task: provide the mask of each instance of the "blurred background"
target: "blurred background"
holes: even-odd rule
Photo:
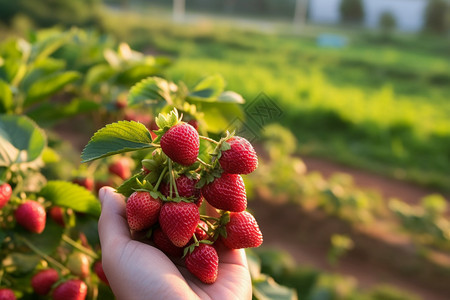
[[[19,38],[35,41],[58,32],[76,31],[76,44],[56,53],[57,58],[66,57],[65,67],[87,74],[92,84],[103,70],[86,72],[89,64],[103,55],[112,66],[115,56],[104,49],[110,46],[120,54],[131,49],[149,57],[156,57],[160,68],[155,72],[170,80],[192,86],[202,77],[221,74],[229,89],[242,95],[245,101],[237,114],[231,109],[221,127],[238,128],[238,133],[251,140],[260,156],[259,170],[245,178],[250,210],[254,213],[264,234],[264,246],[248,253],[251,260],[279,284],[290,289],[285,297],[304,299],[450,299],[450,228],[448,202],[450,198],[450,0],[215,0],[79,0],[75,1],[53,0],[0,0],[0,39],[4,46],[12,39]],[[80,123],[73,129],[73,121],[49,124],[80,152],[99,125]],[[131,78],[141,79],[146,71],[133,69]],[[107,97],[117,99],[123,94],[109,92]],[[76,112],[91,111],[99,107],[85,107]],[[72,111],[64,110],[65,118],[74,117]],[[103,91],[99,86],[96,96]]]

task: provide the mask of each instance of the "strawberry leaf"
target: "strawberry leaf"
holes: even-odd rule
[[[153,106],[163,106],[167,104],[165,103],[171,104],[173,103],[172,98],[172,94],[176,92],[177,86],[173,83],[166,80],[162,78],[156,77],[150,77],[145,79],[144,79],[133,86],[130,90],[128,97],[128,103],[130,106],[140,104],[145,104]]]
[[[81,156],[83,162],[87,162],[112,155],[120,153],[144,149],[149,148],[153,148],[151,135],[147,128],[143,124],[132,121],[121,121],[107,125],[96,132],[84,149]]]
[[[146,175],[142,172],[141,172],[134,175],[130,178],[122,183],[117,189],[117,192],[125,196],[125,197],[129,197],[136,189],[140,188],[139,181],[137,180],[143,180],[144,176]]]
[[[69,182],[61,181],[49,181],[45,187],[40,191],[39,195],[45,198],[46,200],[51,202],[55,205],[63,207],[70,208],[78,212],[88,213],[98,217],[101,211],[100,204],[96,197],[90,192],[83,187]]]

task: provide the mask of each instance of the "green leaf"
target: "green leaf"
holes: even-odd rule
[[[35,123],[25,116],[5,115],[0,115],[0,166],[10,166],[15,163],[31,163],[39,158],[47,144],[45,135]]]
[[[272,278],[265,275],[261,275],[260,278],[253,282],[253,293],[256,299],[261,300],[294,300],[298,299],[296,291],[294,290],[278,284]]]
[[[158,66],[143,63],[131,66],[119,73],[117,79],[118,83],[127,85],[131,85],[150,76],[158,74],[162,70]]]
[[[80,73],[73,71],[67,71],[67,72],[52,74],[35,81],[30,87],[27,93],[24,106],[27,106],[37,102],[50,96],[62,89],[67,85],[75,81],[80,78]]]
[[[217,101],[217,97],[223,92],[225,85],[225,81],[221,75],[215,74],[217,75],[210,76],[203,79],[195,86],[189,94],[187,98],[190,100],[213,102]]]
[[[151,135],[147,128],[142,124],[134,121],[120,121],[118,122],[107,125],[96,132],[84,149],[81,156],[82,158],[82,162],[86,162],[115,154],[137,150],[148,148],[153,148]]]
[[[64,228],[59,225],[50,218],[47,218],[46,225],[44,231],[40,234],[32,233],[24,229],[20,228],[20,236],[25,239],[36,247],[42,252],[47,255],[51,255],[56,249],[59,245],[61,241],[61,237],[63,233]]]
[[[218,102],[231,103],[245,104],[245,101],[241,95],[235,92],[231,91],[226,91],[222,93],[221,93],[217,99]]]
[[[106,64],[97,64],[99,65],[95,65],[89,69],[85,77],[84,84],[88,86],[91,86],[107,81],[115,75],[115,71],[110,65]]]
[[[100,204],[96,197],[90,192],[83,187],[69,182],[61,181],[50,181],[44,187],[39,194],[41,196],[55,205],[63,207],[70,208],[76,211],[91,214],[95,216],[99,216],[101,211]]]
[[[158,105],[165,105],[167,101],[167,103],[172,104],[172,95],[177,89],[176,85],[164,79],[157,77],[150,77],[141,81],[135,85],[131,88],[128,97],[128,103],[130,106],[139,104]]]
[[[41,78],[63,70],[65,67],[65,61],[57,59],[51,58],[46,59],[34,64],[33,66],[29,66],[29,70],[20,83],[19,88],[21,90],[28,91],[31,85],[35,82]]]
[[[123,182],[117,189],[117,193],[119,193],[125,196],[125,197],[129,197],[131,194],[135,192],[135,190],[140,188],[141,186],[137,180],[141,181],[141,183],[146,175],[142,172],[141,172],[134,175],[130,178]]]
[[[207,130],[210,132],[222,135],[225,130],[235,129],[230,127],[237,125],[235,123],[244,123],[244,115],[241,108],[238,104],[230,103],[202,103],[200,109],[198,109],[204,113],[204,119],[206,124],[208,124]]]
[[[0,79],[0,113],[6,113],[11,111],[13,107],[13,97],[11,89],[7,83]]]

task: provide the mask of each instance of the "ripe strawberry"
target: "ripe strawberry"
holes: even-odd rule
[[[187,123],[192,126],[194,127],[194,129],[198,131],[198,121],[194,119],[192,119],[187,122]]]
[[[187,166],[191,165],[196,162],[197,157],[199,152],[199,145],[200,145],[198,132],[190,125],[186,123],[179,123],[168,130],[162,137],[160,143],[162,149],[165,154],[176,163]]]
[[[15,216],[17,223],[21,225],[28,230],[34,233],[38,233],[39,234],[43,232],[45,228],[46,220],[46,213],[44,207],[39,203],[35,201],[28,200],[20,205],[15,212]]]
[[[88,257],[84,254],[79,252],[73,252],[68,258],[66,265],[69,270],[75,275],[81,278],[86,278],[89,274],[90,269],[90,265]]]
[[[200,218],[198,207],[193,203],[187,203],[182,201],[178,203],[174,202],[169,202],[163,205],[159,218],[159,221],[161,228],[175,246],[182,247],[188,243],[194,233]]]
[[[108,279],[107,278],[105,274],[102,266],[102,262],[100,261],[96,261],[94,265],[94,271],[101,281],[108,285],[109,285]]]
[[[12,189],[10,185],[7,183],[3,183],[5,184],[0,185],[0,209],[2,209],[7,203],[11,197],[12,193]]]
[[[185,262],[187,269],[201,281],[204,283],[210,284],[215,282],[217,278],[218,274],[218,266],[219,260],[217,252],[213,246],[201,243],[200,245],[193,250],[193,252],[187,255]]]
[[[240,175],[233,174],[223,173],[221,177],[216,179],[212,182],[202,187],[201,191],[203,196],[207,200],[209,204],[218,209],[236,212],[240,212],[245,210],[247,205],[247,201],[244,182]]]
[[[57,206],[54,206],[50,208],[49,213],[50,217],[59,225],[62,227],[65,227],[65,224],[63,214],[63,210],[61,207]]]
[[[72,182],[81,186],[85,187],[87,190],[92,191],[94,188],[94,181],[92,178],[86,177],[79,177],[74,179],[73,178]]]
[[[83,281],[76,279],[72,279],[59,284],[54,290],[52,296],[53,300],[84,300],[87,295],[87,285]]]
[[[127,218],[130,229],[139,231],[146,229],[150,227],[158,221],[159,214],[161,209],[162,203],[161,199],[156,199],[151,196],[149,192],[144,192],[140,191],[138,192],[134,192],[128,199],[126,205],[126,210]]]
[[[208,234],[202,229],[204,229],[208,230],[208,226],[204,221],[200,220],[198,224],[199,225],[201,226],[201,229],[198,225],[194,233],[198,241],[207,239],[208,238]]]
[[[131,162],[129,158],[125,157],[121,157],[116,161],[109,165],[108,169],[111,174],[114,174],[118,176],[123,180],[125,180],[131,177]]]
[[[10,289],[4,288],[0,288],[0,300],[16,300],[16,298],[13,291]]]
[[[175,180],[178,192],[180,197],[185,197],[187,198],[194,197],[195,201],[194,202],[199,206],[201,206],[197,203],[201,203],[200,198],[202,197],[200,189],[196,188],[195,185],[197,184],[198,180],[191,179],[184,175],[182,175]],[[160,192],[165,196],[174,198],[176,196],[174,188],[171,194],[170,191],[170,184],[166,183],[162,183],[160,187]]]
[[[181,257],[183,253],[183,249],[182,247],[178,247],[174,245],[163,231],[159,228],[155,229],[152,234],[153,240],[157,248],[164,252],[165,254],[176,257]]]
[[[235,249],[245,248],[258,247],[262,244],[263,239],[262,234],[257,223],[255,219],[249,212],[243,211],[244,212],[234,213],[235,212],[230,213],[230,219],[226,226],[227,238],[222,238],[223,242],[228,248]]]
[[[238,136],[234,136],[227,141],[232,148],[222,152],[219,162],[223,170],[228,173],[233,174],[248,174],[252,172],[256,169],[258,165],[258,161],[256,153],[254,149],[250,143],[244,138]]]
[[[47,295],[50,291],[53,285],[54,284],[58,281],[59,277],[58,272],[54,269],[49,269],[43,270],[34,275],[31,280],[31,285],[35,293],[39,295]]]

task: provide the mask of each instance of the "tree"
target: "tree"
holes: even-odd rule
[[[425,17],[425,28],[431,32],[440,33],[445,33],[448,29],[449,25],[447,21],[447,17],[449,6],[444,0],[430,0],[427,7]]]
[[[363,19],[364,15],[363,4],[361,0],[342,0],[340,6],[340,8],[341,20],[345,22],[356,23],[360,23]]]
[[[391,12],[387,12],[382,13],[379,20],[379,25],[382,30],[383,34],[388,35],[390,35],[395,28],[396,26],[396,20],[394,16]]]

